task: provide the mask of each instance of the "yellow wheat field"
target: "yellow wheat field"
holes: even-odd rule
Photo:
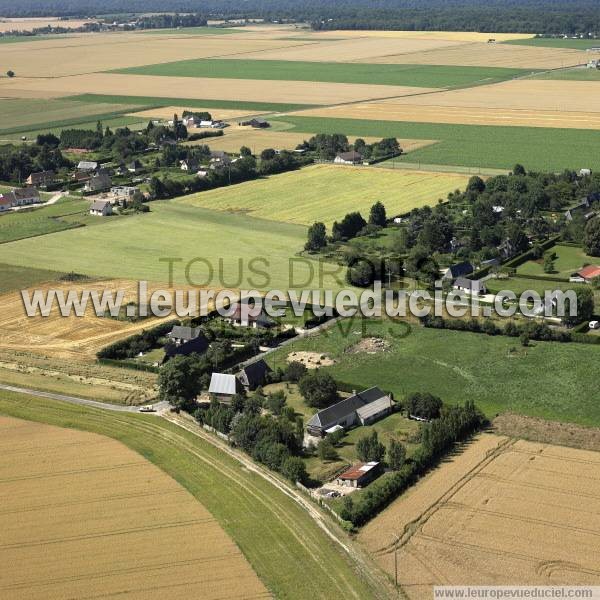
[[[418,51],[414,51],[409,54],[405,52],[399,52],[395,55],[391,52],[381,57],[374,57],[366,61],[361,58],[358,62],[438,65],[476,66],[489,67],[502,67],[526,69],[551,69],[578,65],[586,63],[589,59],[588,53],[582,51],[571,49],[495,44],[476,42],[451,45],[441,48]]]
[[[13,31],[31,31],[37,28],[41,28],[49,26],[70,29],[78,28],[87,23],[95,22],[93,20],[83,19],[61,20],[57,17],[49,17],[44,19],[32,18],[0,18],[0,32]]]
[[[394,574],[394,548],[397,544],[399,582],[410,599],[430,598],[432,585],[596,585],[600,579],[600,566],[597,560],[600,550],[600,485],[600,453],[514,440],[498,436],[482,435],[469,445],[463,453],[437,469],[365,527],[358,537],[387,572]]]
[[[517,39],[527,39],[533,37],[533,34],[515,33],[488,33],[461,31],[456,32],[448,31],[428,31],[374,30],[334,30],[336,31],[318,32],[317,35],[323,38],[331,37],[336,38],[345,37],[349,38],[364,37],[413,39],[444,40],[463,42],[487,42],[487,40],[492,38],[499,42]]]
[[[193,107],[193,108],[182,106],[170,106],[166,107],[160,107],[132,113],[128,116],[140,117],[145,118],[166,120],[173,119],[174,114],[178,114],[180,119],[184,111],[203,112],[209,112],[214,120],[221,120],[226,121],[236,119],[241,117],[250,116],[261,114],[261,111],[253,111],[241,109],[202,108]],[[191,130],[193,134],[197,130]]]
[[[0,597],[15,600],[42,600],[64,598],[118,597],[127,600],[155,600],[243,598],[248,599],[269,598],[269,594],[237,547],[206,509],[182,487],[156,467],[120,443],[98,435],[0,416],[0,527],[2,531],[0,542]]]
[[[389,97],[398,97],[432,90],[416,87],[403,86],[289,81],[224,79],[181,77],[169,77],[107,73],[93,73],[89,74],[50,79],[28,78],[0,79],[0,97],[29,96],[31,92],[53,97],[85,93],[169,97],[183,96],[188,98],[310,104],[330,104]]]

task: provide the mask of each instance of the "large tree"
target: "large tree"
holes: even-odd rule
[[[337,390],[337,386],[332,376],[327,373],[317,371],[312,373],[308,373],[301,378],[299,382],[299,390],[309,406],[317,408],[324,408],[331,405],[338,399]]]
[[[305,245],[305,249],[309,251],[316,251],[326,246],[327,243],[326,230],[324,223],[320,222],[315,222],[308,230],[308,237],[307,241]]]
[[[168,361],[160,370],[158,378],[159,394],[160,399],[168,402],[174,406],[181,409],[191,406],[196,396],[200,391],[201,386],[200,379],[201,372],[196,355],[184,356],[179,355]]]
[[[370,224],[382,227],[385,227],[387,219],[385,206],[379,201],[372,205],[370,210],[369,221]]]
[[[585,227],[583,243],[585,252],[592,256],[600,256],[600,217],[596,217],[588,221]]]

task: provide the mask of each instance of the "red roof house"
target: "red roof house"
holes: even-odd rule
[[[578,271],[578,275],[588,282],[589,282],[596,277],[600,277],[600,266],[593,265],[589,265]]]

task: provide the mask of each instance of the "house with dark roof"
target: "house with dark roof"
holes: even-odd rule
[[[354,165],[362,163],[363,159],[362,155],[355,151],[350,151],[337,154],[334,160],[334,164],[339,164]]]
[[[36,188],[32,187],[27,187],[25,188],[13,188],[11,191],[0,194],[0,196],[3,200],[3,204],[9,208],[25,206],[41,202],[40,194]]]
[[[85,184],[84,189],[87,192],[97,192],[107,190],[111,188],[112,182],[111,177],[106,172],[102,172],[95,175],[90,178]]]
[[[164,346],[165,355],[163,359],[163,364],[171,358],[179,355],[184,356],[188,356],[192,354],[203,354],[209,349],[209,342],[202,333],[194,338],[178,343],[170,341]]]
[[[473,280],[461,277],[459,277],[454,281],[452,286],[454,290],[462,291],[470,295],[483,295],[487,293],[487,289],[483,280]]]
[[[112,206],[110,200],[96,200],[91,206],[89,211],[91,215],[98,216],[108,216],[112,214]]]
[[[346,429],[359,424],[368,424],[393,411],[393,400],[376,386],[357,393],[318,412],[310,419],[307,425],[307,431],[310,435],[322,437],[331,429],[340,426]],[[372,412],[368,410],[357,412],[360,410],[376,402]],[[380,399],[384,402],[379,403]]]
[[[255,390],[258,387],[264,385],[267,381],[268,374],[271,372],[271,369],[263,359],[259,360],[247,365],[243,368],[240,371],[237,375],[238,380],[247,391]]]
[[[177,325],[166,335],[173,343],[178,344],[188,342],[196,338],[200,335],[202,331],[200,327],[194,327]]]
[[[270,123],[264,119],[256,117],[249,120],[238,123],[242,126],[250,126],[254,128],[266,128],[270,127]]]
[[[46,186],[53,183],[55,181],[56,175],[53,170],[44,170],[44,171],[32,173],[29,176],[26,181],[27,184],[35,187]]]
[[[590,207],[590,201],[586,198],[577,205],[573,207],[565,212],[565,216],[566,220],[570,222],[579,217],[583,217],[586,221],[593,217],[595,213]]]
[[[445,272],[442,279],[449,279],[453,280],[459,277],[466,277],[474,272],[474,266],[470,262],[466,261],[449,266]]]
[[[233,310],[231,314],[224,319],[235,326],[267,329],[276,325],[276,322],[267,315],[261,306],[249,306],[246,302],[237,303],[231,307]]]

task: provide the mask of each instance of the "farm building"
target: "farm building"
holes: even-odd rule
[[[470,262],[466,261],[452,265],[444,272],[443,279],[451,279],[453,280],[459,277],[464,277],[474,272],[474,266]]]
[[[311,435],[322,437],[326,434],[328,430],[338,425],[344,428],[348,428],[358,424],[363,425],[372,423],[393,411],[394,404],[391,398],[376,386],[356,394],[320,411],[311,418],[307,425],[307,432]],[[361,411],[373,404],[373,408]]]
[[[178,355],[184,356],[188,356],[192,354],[203,354],[209,349],[209,343],[205,336],[200,333],[199,335],[186,341],[174,342],[170,340],[164,347],[165,353],[163,364],[171,358]]]
[[[353,466],[342,474],[338,476],[336,482],[338,485],[357,488],[365,487],[367,485],[379,476],[382,471],[380,462],[373,461],[366,463],[360,463]]]
[[[582,199],[581,203],[565,212],[565,217],[568,222],[572,221],[579,216],[583,216],[584,220],[589,220],[595,214],[593,210],[590,209],[590,203],[587,198],[583,200]]]
[[[452,286],[455,290],[461,291],[465,292],[470,295],[483,295],[487,293],[487,289],[484,282],[481,280],[472,280],[462,277],[458,277],[454,282]]]
[[[600,266],[594,265],[588,265],[579,271],[577,274],[581,279],[587,283],[591,283],[592,280],[597,277],[600,277]]]
[[[268,374],[271,372],[271,369],[263,359],[262,359],[245,366],[237,375],[237,377],[242,386],[248,391],[254,390],[258,387],[266,383]]]
[[[185,160],[181,160],[180,163],[180,169],[183,171],[193,172],[197,172],[199,168],[199,163],[197,160],[193,159],[187,159]]]
[[[56,177],[54,170],[45,170],[43,171],[30,174],[26,181],[27,184],[35,187],[46,186],[53,183]]]
[[[176,344],[180,344],[191,341],[199,336],[202,332],[201,327],[197,327],[183,326],[177,325],[166,335],[171,341]]]
[[[97,200],[90,206],[90,215],[99,216],[108,216],[112,214],[112,206],[109,200]]]
[[[241,122],[240,125],[243,126],[250,126],[254,128],[266,128],[270,127],[270,123],[264,119],[260,118],[253,118],[249,120]]]
[[[334,162],[335,164],[339,164],[354,165],[362,163],[363,158],[361,154],[355,151],[351,151],[349,152],[340,153],[335,157]]]
[[[90,172],[94,171],[98,169],[98,163],[93,161],[80,161],[77,166],[77,170],[80,171],[86,172]]]
[[[240,392],[242,387],[240,382],[234,375],[219,373],[212,373],[209,389],[209,394],[214,397],[220,402],[225,404],[229,404],[235,395]]]

